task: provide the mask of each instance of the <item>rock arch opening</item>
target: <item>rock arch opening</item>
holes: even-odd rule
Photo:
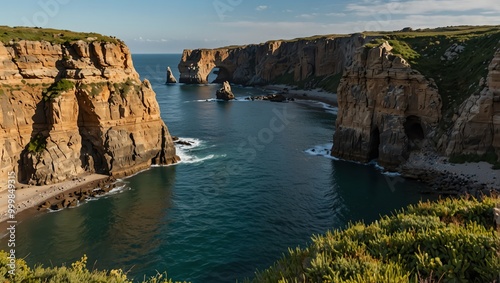
[[[231,81],[232,77],[232,76],[228,69],[225,68],[220,66],[215,66],[209,73],[206,79],[207,82],[212,83],[222,83],[225,81]]]
[[[425,139],[425,134],[422,126],[420,117],[414,116],[408,116],[404,124],[405,133],[408,138],[409,142],[410,149],[419,149],[421,146],[422,141]]]
[[[379,157],[380,137],[380,132],[377,126],[376,128],[372,130],[371,135],[370,143],[369,160],[373,160],[378,158]]]

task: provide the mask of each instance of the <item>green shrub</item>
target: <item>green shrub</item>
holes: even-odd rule
[[[254,282],[420,282],[492,282],[500,277],[500,236],[493,223],[493,208],[500,203],[500,198],[486,198],[481,201],[472,198],[448,199],[434,203],[426,202],[410,206],[405,210],[391,216],[386,216],[370,225],[359,223],[350,225],[344,230],[331,231],[322,236],[313,236],[313,243],[305,249],[292,250],[272,267],[262,272],[257,272]]]
[[[68,91],[74,88],[76,86],[73,82],[66,79],[61,79],[53,84],[46,90],[43,93],[44,99],[45,101],[52,100],[58,97],[64,92]]]
[[[481,155],[475,154],[464,154],[454,155],[449,158],[450,163],[456,163],[461,164],[470,162],[475,163],[484,161],[489,163],[493,165],[493,167],[492,168],[496,170],[500,169],[500,161],[498,161],[498,156],[493,148],[492,148],[485,153]]]
[[[40,135],[35,135],[37,136],[33,137],[32,138],[27,146],[27,148],[28,152],[33,153],[40,153],[46,149],[47,142],[45,137],[44,139],[44,137]]]
[[[114,269],[109,271],[103,270],[104,271],[95,270],[91,271],[87,269],[87,258],[85,255],[78,261],[72,263],[70,267],[65,266],[48,268],[38,266],[32,269],[28,267],[25,261],[21,259],[16,259],[16,268],[13,276],[9,272],[10,268],[9,263],[10,263],[9,254],[0,250],[0,282],[6,282],[19,283],[23,282],[38,283],[58,283],[62,282],[67,283],[95,282],[108,283],[133,283],[121,269]],[[173,283],[172,279],[168,279],[166,274],[159,274],[141,282],[146,283]]]

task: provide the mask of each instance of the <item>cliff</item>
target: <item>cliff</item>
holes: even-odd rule
[[[128,175],[148,167],[152,164],[171,164],[178,160],[168,129],[162,120],[153,89],[148,81],[141,82],[133,66],[130,51],[121,41],[110,38],[86,37],[82,35],[77,40],[59,42],[66,31],[42,30],[50,35],[48,40],[30,41],[19,38],[7,40],[0,44],[0,136],[0,182],[6,182],[9,171],[16,171],[19,182],[41,185],[60,182],[85,172],[94,172],[116,176]],[[15,34],[20,31],[15,28],[6,30]],[[28,37],[33,34],[29,31],[20,34]]]
[[[393,169],[406,160],[410,150],[419,148],[431,134],[437,125],[440,119],[441,100],[436,86],[433,80],[426,79],[421,73],[412,69],[405,60],[391,53],[392,48],[387,42],[375,48],[362,48],[357,51],[353,64],[345,71],[338,90],[338,99],[339,111],[336,123],[336,129],[332,154],[344,159],[366,162],[376,158],[381,165]]]
[[[262,44],[211,49],[185,50],[179,65],[182,83],[207,83],[208,76],[214,68],[220,68],[216,82],[226,81],[246,85],[256,85],[276,83],[294,85],[300,88],[320,88],[337,93],[339,106],[332,154],[341,158],[365,162],[375,158],[388,169],[395,169],[406,161],[412,151],[424,150],[437,151],[449,157],[465,156],[464,160],[484,160],[500,164],[499,70],[500,26],[461,26],[431,29],[405,30],[390,32],[365,32],[361,34],[318,36],[300,39],[271,41]]]
[[[277,82],[302,82],[313,77],[321,80],[342,73],[345,66],[351,64],[355,50],[367,42],[365,36],[358,34],[347,36],[327,36],[286,41],[270,41],[262,44],[211,49],[184,50],[181,61],[178,66],[180,73],[180,83],[207,84],[210,72],[215,68],[220,68],[216,82],[228,81],[232,83],[247,85],[259,85]]]

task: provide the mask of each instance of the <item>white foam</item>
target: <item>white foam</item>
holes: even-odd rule
[[[225,155],[218,155],[210,154],[206,156],[200,156],[194,153],[200,150],[207,148],[206,144],[202,140],[194,138],[179,138],[179,140],[190,143],[189,145],[185,144],[175,144],[176,148],[176,152],[178,156],[179,156],[181,160],[178,164],[192,164],[201,163],[208,160],[220,157],[225,157]]]
[[[318,145],[312,148],[305,150],[305,152],[311,155],[316,156],[320,156],[335,160],[339,160],[339,159],[333,156],[331,156],[331,149],[333,145],[333,143],[327,143],[329,144]]]

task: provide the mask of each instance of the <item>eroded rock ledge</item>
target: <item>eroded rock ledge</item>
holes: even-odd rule
[[[441,100],[437,87],[432,79],[427,79],[419,72],[411,68],[405,60],[391,53],[392,47],[386,43],[374,48],[359,48],[353,63],[345,72],[338,89],[339,112],[336,124],[332,154],[341,158],[363,162],[377,158],[380,164],[389,169],[394,169],[406,160],[411,149],[420,147],[428,139],[432,137],[441,117]]]
[[[215,82],[221,83],[225,81],[232,83],[246,85],[261,85],[270,83],[279,78],[287,77],[292,81],[301,81],[312,77],[323,77],[342,73],[345,66],[350,65],[355,50],[371,39],[361,34],[342,36],[325,36],[312,39],[300,39],[288,41],[281,40],[252,45],[227,47],[211,49],[184,50],[181,61],[178,66],[180,73],[180,83],[203,84],[208,83],[208,77],[213,68],[220,68]]]
[[[123,43],[117,43],[82,40],[71,43],[55,44],[44,41],[21,41],[0,44],[0,143],[0,182],[6,182],[9,171],[15,171],[19,182],[41,185],[62,182],[86,171],[118,176],[128,175],[148,167],[152,164],[170,164],[178,161],[173,143],[167,127],[160,117],[160,110],[153,89],[148,81],[141,82],[133,66],[130,51]]]

